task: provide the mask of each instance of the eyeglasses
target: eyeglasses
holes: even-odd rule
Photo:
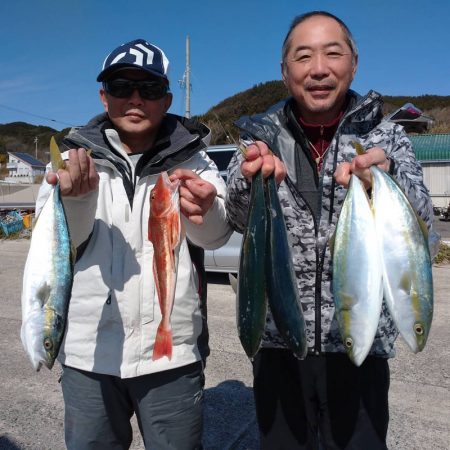
[[[156,100],[160,99],[166,95],[168,91],[168,86],[159,82],[144,80],[138,81],[123,79],[115,79],[110,81],[105,81],[103,84],[105,91],[112,96],[118,98],[127,98],[131,96],[133,92],[137,89],[141,98],[148,100]]]

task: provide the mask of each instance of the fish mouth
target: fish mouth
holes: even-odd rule
[[[161,175],[164,186],[168,189],[169,189],[172,194],[173,197],[178,191],[178,189],[180,182],[179,180],[171,181],[168,173],[166,172],[162,172]]]

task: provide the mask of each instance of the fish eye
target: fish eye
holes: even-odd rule
[[[423,335],[424,333],[424,329],[422,325],[423,324],[417,323],[415,324],[414,325],[414,332],[418,335]]]
[[[46,351],[50,351],[53,347],[52,341],[49,338],[45,338],[43,344]]]
[[[353,346],[353,341],[351,337],[349,337],[345,339],[345,346],[349,349],[351,349]]]

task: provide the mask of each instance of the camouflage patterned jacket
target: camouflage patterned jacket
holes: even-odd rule
[[[292,111],[293,98],[274,106],[265,113],[239,119],[237,125],[244,135],[263,141],[283,160],[287,168],[287,176],[279,187],[279,197],[284,213],[301,300],[307,328],[308,349],[310,353],[317,354],[325,352],[345,352],[334,314],[334,305],[331,288],[332,276],[332,261],[328,242],[334,231],[346,192],[345,188],[335,182],[333,174],[338,164],[352,159],[356,155],[351,141],[359,141],[365,149],[377,146],[384,149],[391,160],[392,174],[403,188],[415,208],[430,227],[433,215],[432,205],[426,188],[423,183],[422,170],[414,155],[410,141],[400,125],[382,120],[382,98],[373,90],[363,97],[349,90],[349,104],[325,156],[322,170],[318,173],[308,150],[305,136]],[[226,201],[227,214],[234,229],[242,233],[246,223],[250,189],[249,184],[241,174],[239,169],[242,156],[237,152],[231,161],[228,170],[228,191]],[[386,357],[394,356],[394,342],[398,333],[384,303],[378,330],[370,354]],[[262,347],[286,347],[269,311]]]

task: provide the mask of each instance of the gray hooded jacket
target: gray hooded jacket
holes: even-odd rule
[[[392,162],[392,174],[403,189],[419,214],[430,228],[433,215],[432,205],[426,188],[423,183],[422,169],[416,159],[409,139],[401,126],[382,120],[382,98],[377,92],[370,91],[364,98],[349,90],[348,107],[341,120],[324,158],[323,166],[319,174],[310,156],[305,136],[293,113],[294,99],[289,99],[274,106],[265,113],[240,119],[237,123],[243,135],[266,142],[269,147],[287,166],[287,176],[279,187],[278,193],[284,214],[295,272],[307,329],[308,353],[320,354],[324,352],[345,352],[334,313],[334,305],[331,287],[332,279],[332,260],[328,241],[333,234],[346,192],[345,188],[335,182],[333,174],[338,164],[353,159],[356,154],[351,142],[358,141],[365,148],[382,147]],[[235,230],[242,232],[246,224],[249,200],[250,186],[240,172],[241,155],[237,152],[231,161],[228,170],[228,190],[226,200],[226,207],[229,220]],[[394,342],[398,333],[384,303],[378,329],[370,354],[389,358],[394,355]],[[286,347],[269,311],[262,347]]]

